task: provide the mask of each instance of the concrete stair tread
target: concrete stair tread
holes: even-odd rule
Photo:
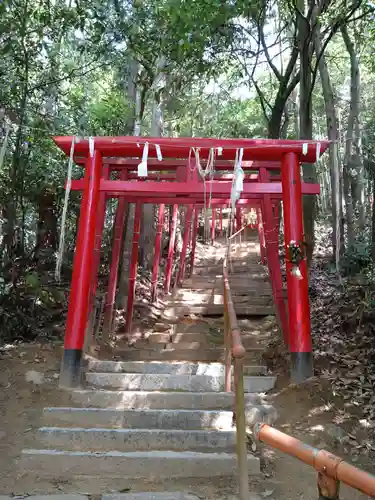
[[[233,394],[228,392],[191,392],[135,391],[84,389],[74,390],[71,395],[73,402],[87,405],[93,407],[102,407],[122,409],[194,409],[227,410],[229,411],[233,409]],[[264,402],[264,398],[260,394],[246,393],[244,402],[255,405],[259,405]]]
[[[171,374],[210,375],[219,376],[225,374],[225,365],[222,363],[200,363],[180,362],[172,361],[168,362],[154,361],[149,362],[137,361],[111,361],[89,360],[89,370],[93,372],[110,373],[148,373]],[[266,374],[266,367],[263,365],[244,365],[244,375],[262,374]]]
[[[186,430],[223,429],[230,429],[232,424],[232,411],[187,409],[132,409],[98,408],[50,407],[43,410],[43,421],[49,425],[55,424],[72,425],[81,427],[143,429],[182,429]]]
[[[224,376],[198,375],[181,375],[159,374],[108,373],[88,372],[86,375],[86,380],[88,384],[101,387],[117,387],[124,390],[171,391],[198,392],[202,391],[205,392],[209,391],[220,392],[224,389]],[[277,378],[270,376],[244,376],[244,388],[245,392],[265,392],[273,388]]]
[[[167,319],[169,313],[170,314],[179,316],[184,315],[193,314],[207,316],[219,316],[223,315],[223,305],[218,304],[198,305],[180,305],[172,305],[164,311],[164,315]],[[266,316],[274,314],[274,309],[273,305],[261,304],[248,305],[238,304],[236,308],[236,312],[237,316]]]
[[[193,308],[205,307],[209,308],[219,306],[223,309],[224,300],[223,296],[216,295],[213,297],[206,297],[202,299],[198,297],[187,299],[177,297],[174,301],[168,308],[179,307],[177,308],[188,307],[188,308],[195,307]],[[232,295],[234,305],[236,309],[245,307],[256,306],[271,305],[273,300],[272,294],[258,296],[239,295]]]
[[[156,361],[197,362],[219,362],[224,360],[224,351],[223,347],[206,348],[198,350],[194,349],[178,349],[177,344],[166,348],[154,347],[138,349],[134,348],[120,349],[116,349],[115,353],[117,358],[121,358],[128,361]],[[258,362],[259,360],[259,353],[255,352],[247,352],[245,356],[245,361]]]
[[[38,432],[39,441],[46,447],[56,449],[78,449],[82,451],[105,451],[114,450],[119,451],[172,450],[176,451],[227,452],[235,452],[235,430],[195,429],[159,429],[93,428],[71,427],[41,427]]]
[[[169,491],[164,491],[162,492],[141,492],[116,494],[102,495],[101,500],[200,500],[198,497],[189,493]],[[45,500],[49,500],[47,497]]]
[[[159,478],[182,477],[197,477],[232,476],[237,474],[237,458],[235,453],[210,453],[183,451],[140,451],[130,452],[110,451],[104,452],[56,450],[52,449],[27,449],[22,451],[20,463],[21,469],[36,473],[40,477],[55,477],[66,478],[80,476],[93,476],[99,472],[102,477]],[[260,474],[260,460],[252,455],[248,455],[248,466],[249,474]]]
[[[69,426],[87,428],[155,429],[164,429],[203,430],[207,429],[220,430],[232,430],[232,410],[215,410],[183,409],[148,409],[90,408],[77,408],[73,407],[57,408],[44,408],[43,415],[44,426]],[[266,402],[257,401],[256,404],[247,402],[246,407],[247,420],[253,422],[265,421],[270,424],[276,422],[277,414],[275,408]]]

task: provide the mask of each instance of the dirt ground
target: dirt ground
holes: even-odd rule
[[[0,358],[1,415],[0,432],[0,494],[27,495],[34,493],[63,493],[78,492],[94,494],[119,491],[178,490],[189,491],[203,498],[212,499],[216,498],[231,499],[236,491],[236,481],[225,478],[199,481],[184,480],[154,484],[125,480],[103,481],[99,474],[88,481],[77,478],[69,482],[59,480],[49,481],[23,474],[17,464],[22,448],[37,447],[34,431],[40,426],[43,406],[69,406],[69,394],[58,389],[57,384],[62,349],[60,345],[30,344],[10,347],[1,351]],[[352,449],[347,440],[328,432],[326,427],[340,428],[336,418],[339,413],[329,388],[316,378],[299,387],[288,385],[286,378],[280,375],[277,387],[269,397],[279,412],[278,428],[314,445],[333,451],[350,460],[357,466],[373,472],[374,466],[369,457]],[[251,480],[250,487],[254,497],[285,500],[318,498],[316,486],[316,475],[313,470],[290,457],[282,455],[263,446],[256,451],[262,455],[263,468],[261,476]],[[340,500],[361,500],[367,497],[342,485]],[[43,380],[38,380],[39,376],[35,372],[43,374]]]

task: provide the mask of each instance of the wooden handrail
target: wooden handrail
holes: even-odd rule
[[[358,490],[371,497],[375,497],[375,476],[359,469],[346,462],[339,457],[329,452],[312,447],[293,437],[269,426],[265,424],[256,424],[253,429],[254,437],[260,441],[294,457],[303,462],[315,468],[318,473],[318,488],[320,500],[339,500],[339,485],[340,481],[351,487]]]
[[[247,453],[246,422],[245,419],[245,406],[243,368],[245,355],[246,351],[242,343],[241,336],[234,307],[230,288],[228,270],[228,259],[226,256],[223,261],[224,317],[225,359],[225,392],[231,392],[231,366],[233,357],[235,406],[234,413],[236,417],[236,444],[239,479],[239,492],[240,500],[248,500],[249,496]]]

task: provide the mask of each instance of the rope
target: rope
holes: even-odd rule
[[[203,210],[204,214],[204,236],[205,240],[208,240],[209,236],[208,209],[211,207],[212,199],[212,183],[214,176],[215,151],[214,148],[210,148],[209,155],[207,161],[206,167],[207,168],[203,169],[200,161],[200,148],[196,148],[192,147],[189,152],[189,167],[191,171],[195,171],[195,167],[191,168],[190,164],[191,152],[193,152],[196,160],[195,164],[199,174],[203,181],[204,195],[204,206]],[[210,184],[208,207],[207,204],[207,196],[206,177],[209,176]]]
[[[62,261],[64,252],[65,242],[65,231],[67,212],[71,187],[72,177],[73,161],[76,138],[77,137],[73,136],[71,145],[68,165],[67,180],[65,193],[63,210],[62,214],[60,234],[59,241],[59,247],[56,260],[55,275],[56,281],[60,281]]]

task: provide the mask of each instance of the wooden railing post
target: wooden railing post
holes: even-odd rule
[[[236,424],[236,443],[239,480],[239,494],[240,500],[249,500],[249,495],[247,449],[245,410],[244,384],[243,371],[244,359],[246,351],[242,344],[241,335],[238,325],[230,289],[227,264],[228,262],[228,254],[223,263],[224,312],[225,342],[225,360],[226,364],[225,379],[225,389],[227,392],[231,381],[231,372],[228,368],[228,362],[229,356],[233,358],[234,362],[234,382],[235,404],[234,413]],[[231,348],[228,347],[230,342]]]
[[[244,360],[243,357],[239,358],[234,357],[234,370],[236,385],[235,390],[236,412],[236,443],[238,464],[239,480],[239,494],[240,500],[249,500],[248,468],[247,457],[247,437],[246,432],[245,409],[244,384],[243,369]]]
[[[231,392],[231,343],[229,319],[228,315],[227,302],[227,293],[225,279],[224,282],[223,292],[224,300],[224,334],[225,356],[225,389],[224,387],[225,392]]]

